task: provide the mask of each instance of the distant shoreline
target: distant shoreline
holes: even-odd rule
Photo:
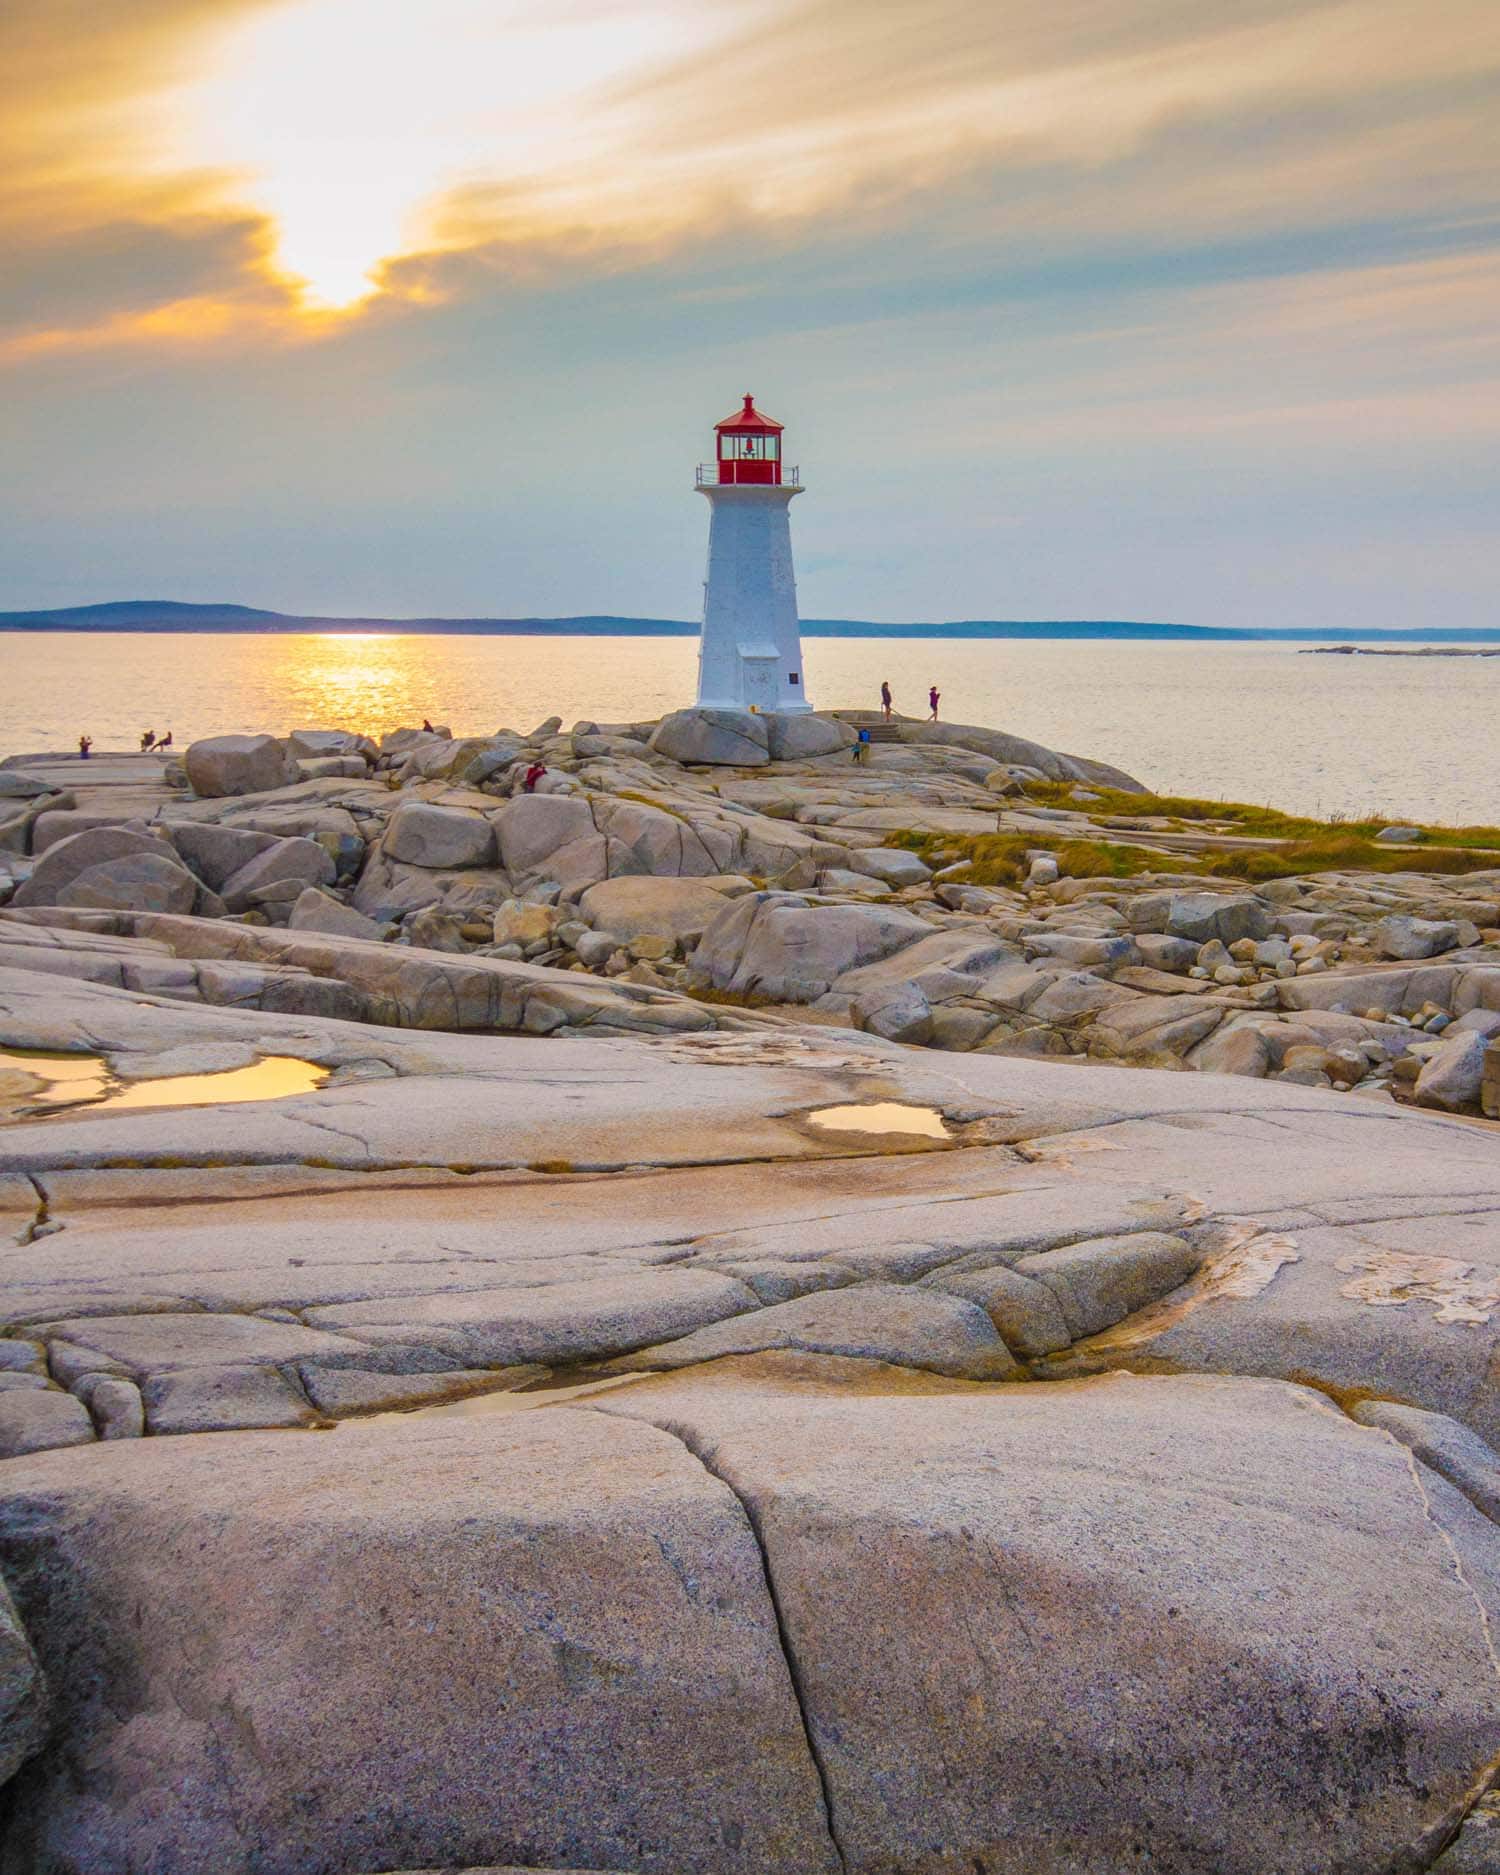
[[[695,637],[700,627],[693,621],[597,615],[555,618],[355,618],[284,614],[241,606],[157,601],[124,601],[86,607],[0,612],[0,631],[34,633],[403,635],[460,635],[570,637]],[[1500,628],[1491,631],[1448,628],[1385,629],[1269,627],[1264,629],[1199,626],[1170,622],[1120,620],[989,620],[884,622],[844,619],[803,619],[804,637],[840,639],[1047,640],[1204,643],[1221,642],[1300,642],[1320,650],[1348,652],[1394,644],[1449,646],[1482,655],[1500,655]]]

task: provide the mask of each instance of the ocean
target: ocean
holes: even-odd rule
[[[818,708],[875,706],[883,678],[904,713],[925,716],[928,685],[938,685],[945,719],[999,728],[1122,767],[1156,790],[1263,804],[1321,816],[1375,814],[1451,824],[1500,823],[1500,658],[1310,656],[1285,643],[861,639],[806,639],[807,693]],[[0,633],[0,755],[66,748],[87,732],[99,750],[136,747],[143,729],[172,730],[177,749],[201,735],[337,726],[379,733],[427,717],[463,733],[532,727],[547,716],[617,722],[653,717],[694,700],[696,641],[686,638],[516,636]]]

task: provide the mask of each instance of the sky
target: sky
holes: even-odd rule
[[[4,0],[0,29],[0,610],[158,597],[351,616],[696,615],[708,523],[692,470],[745,390],[781,422],[806,486],[792,518],[803,615],[878,619],[1131,618],[1242,626],[1495,626],[1500,614],[1500,6],[1490,0],[481,0]]]

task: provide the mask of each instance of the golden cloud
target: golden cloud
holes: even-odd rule
[[[891,267],[916,265],[902,245],[919,233],[983,267],[1012,267],[1028,248],[1216,239],[1368,219],[1479,220],[1495,210],[1500,12],[1489,0],[1429,0],[1419,20],[1407,0],[1082,0],[1062,10],[1022,0],[735,0],[712,10],[680,0],[424,0],[12,0],[0,15],[0,66],[12,96],[0,120],[0,235],[18,258],[0,305],[0,344],[16,358],[92,344],[294,340],[338,330],[335,308],[421,307],[503,278],[509,286],[649,265],[694,245],[710,252],[734,232],[771,250],[830,239],[888,240]]]

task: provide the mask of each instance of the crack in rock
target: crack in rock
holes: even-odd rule
[[[724,1473],[717,1468],[685,1427],[675,1423],[664,1424],[655,1420],[647,1422],[679,1443],[736,1501],[759,1553],[764,1581],[791,1687],[811,1761],[819,1782],[827,1834],[841,1869],[848,1873],[849,1861],[840,1837],[829,1773],[817,1740],[809,1706],[809,1697],[788,1628],[764,1531],[754,1506]],[[598,1412],[602,1409],[580,1401],[560,1410]]]

